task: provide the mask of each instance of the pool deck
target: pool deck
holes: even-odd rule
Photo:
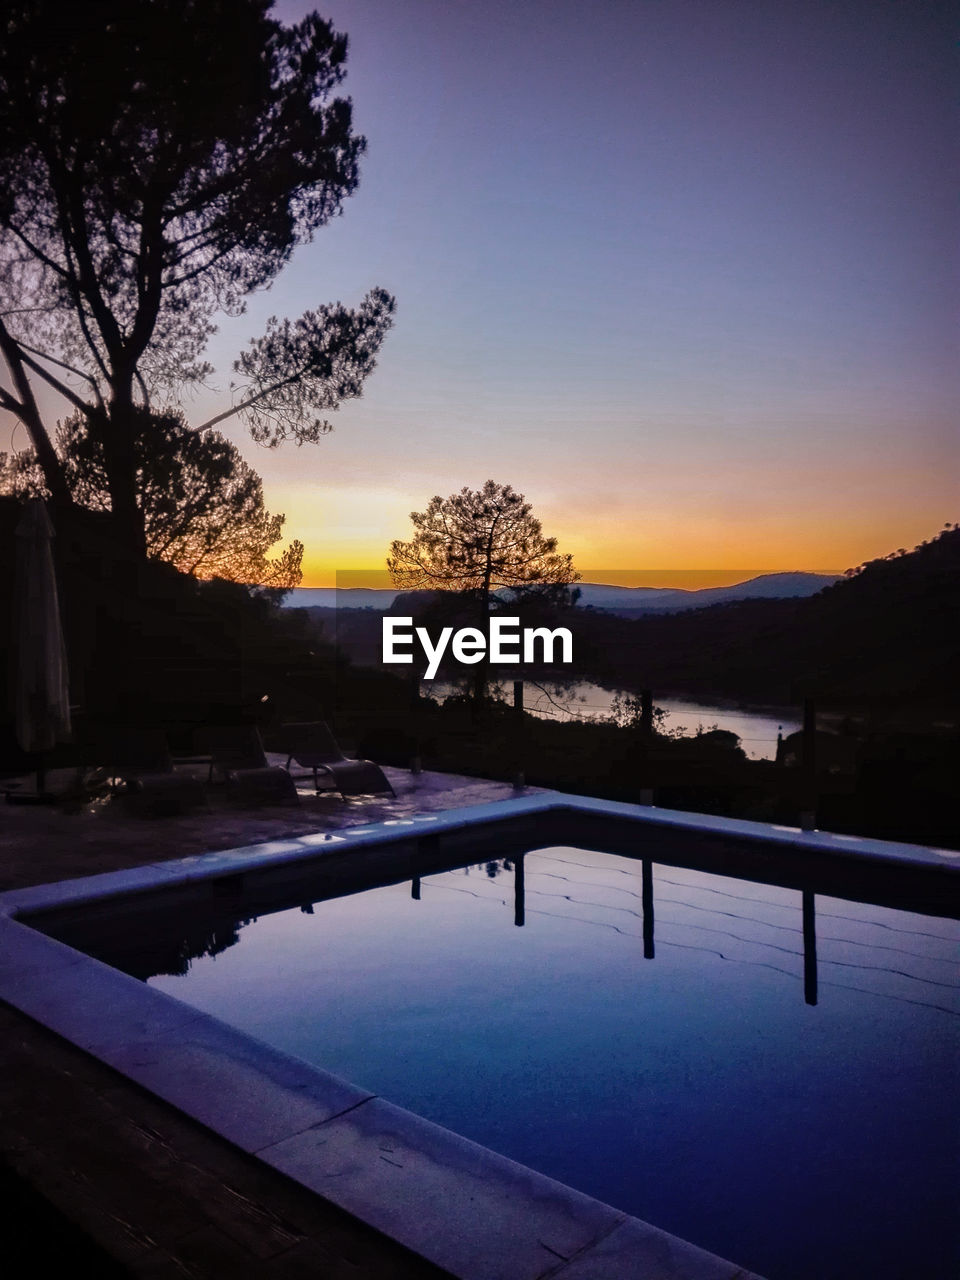
[[[0,995],[3,999],[5,1096],[2,1154],[136,1275],[454,1275],[473,1280],[733,1280],[749,1273],[278,1052],[26,926],[16,916],[174,885],[214,886],[228,878],[274,874],[346,855],[370,858],[425,841],[466,847],[481,825],[550,821],[552,840],[601,820],[650,833],[686,834],[886,868],[910,867],[935,876],[956,874],[960,855],[545,793],[518,794],[498,784],[392,771],[399,798],[358,804],[291,821],[254,815],[257,844],[224,848],[233,828],[203,831],[199,818],[143,824],[133,851],[130,830],[107,848],[116,868],[65,883],[25,886],[23,858],[11,860],[14,888],[0,898]],[[168,824],[162,851],[178,847],[179,859],[162,859],[153,828]],[[32,828],[35,858],[59,828],[47,818],[45,840]]]
[[[510,785],[477,778],[431,772],[416,774],[388,767],[384,770],[397,795],[343,799],[335,790],[315,795],[312,787],[301,786],[297,804],[242,808],[231,804],[215,789],[210,789],[207,807],[175,816],[145,818],[118,801],[94,800],[68,811],[59,806],[0,804],[0,891],[136,867],[148,863],[359,825],[381,822],[508,799],[517,794]],[[270,763],[283,763],[287,757],[270,753]],[[53,777],[52,784],[66,785],[70,779]],[[204,765],[192,771],[202,778],[207,773]],[[537,788],[525,788],[523,795],[540,794]],[[31,779],[24,779],[24,790],[30,790]]]

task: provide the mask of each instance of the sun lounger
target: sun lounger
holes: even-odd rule
[[[288,771],[278,766],[271,766],[267,761],[259,731],[255,725],[210,727],[202,731],[201,740],[210,756],[209,781],[214,781],[219,775],[235,798],[239,800],[288,803],[297,800],[296,787]]]
[[[343,797],[368,794],[396,794],[378,764],[364,760],[348,759],[342,752],[326,721],[285,724],[281,731],[287,744],[288,755],[287,766],[288,771],[292,762],[312,772],[315,790],[320,791],[319,775],[323,774],[331,779],[335,788]]]
[[[202,781],[187,774],[176,772],[165,734],[159,729],[124,726],[109,731],[101,740],[96,750],[100,765],[106,770],[114,791],[138,797],[148,807],[172,811],[206,802]]]

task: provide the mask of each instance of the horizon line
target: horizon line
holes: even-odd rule
[[[634,588],[697,590],[736,585],[760,577],[802,573],[819,576],[842,577],[846,570],[797,568],[667,569],[595,569],[582,569],[580,578],[572,586],[595,585]],[[324,581],[301,583],[297,589],[332,590],[372,589],[402,591],[390,581],[389,573],[384,569],[345,569],[335,571],[332,582],[329,574],[323,575]]]

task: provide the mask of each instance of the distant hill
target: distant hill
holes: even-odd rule
[[[668,588],[633,588],[582,583],[579,605],[625,616],[636,616],[653,612],[676,612],[747,599],[770,599],[805,598],[813,595],[836,582],[839,576],[800,572],[788,572],[762,575],[732,586],[691,590]]]
[[[960,696],[960,525],[913,549],[870,562],[809,598],[741,598],[681,612],[612,613],[585,609],[577,626],[584,674],[615,687],[619,683],[777,704],[816,694],[839,704],[921,701],[928,705],[955,706]]]
[[[288,592],[283,601],[283,608],[367,609],[385,612],[389,610],[398,592],[392,589],[356,588],[325,588],[297,587]]]
[[[837,576],[802,572],[790,572],[764,575],[728,587],[688,590],[669,588],[627,587],[588,583],[580,584],[579,607],[596,609],[625,616],[636,616],[653,612],[671,612],[709,607],[715,604],[747,599],[798,598],[808,597],[837,581]],[[285,608],[365,609],[384,612],[391,609],[398,594],[394,589],[352,588],[297,588],[288,593],[284,601]]]

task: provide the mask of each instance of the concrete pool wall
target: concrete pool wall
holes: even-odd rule
[[[959,853],[550,794],[448,812],[278,841],[0,895],[0,997],[240,1147],[457,1276],[508,1280],[554,1276],[583,1280],[593,1277],[731,1280],[748,1272],[496,1154],[327,1073],[288,1056],[30,927],[79,910],[115,914],[159,899],[167,903],[274,889],[320,873],[336,884],[378,876],[399,880],[471,856],[494,856],[519,842],[582,843],[600,838],[668,864],[674,847],[687,865],[720,866],[734,859],[740,874],[774,874],[787,885],[803,872],[835,890],[853,868],[861,883],[866,874],[882,900],[906,890],[940,910],[957,901]]]

